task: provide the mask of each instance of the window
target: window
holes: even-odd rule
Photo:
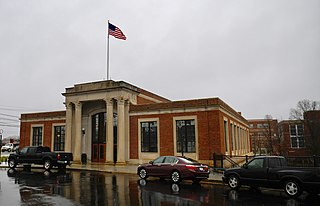
[[[32,130],[33,131],[32,134],[32,146],[41,146],[42,144],[42,127],[33,127]]]
[[[177,161],[178,160],[174,157],[172,157],[168,156],[167,158],[166,156],[164,163],[175,164]]]
[[[196,151],[196,149],[195,144],[196,146],[195,137],[195,120],[176,120],[176,126],[177,146],[177,152],[181,152],[192,153]]]
[[[291,125],[289,126],[290,131],[291,147],[292,148],[301,148],[305,147],[305,140],[303,134],[303,128],[302,124],[297,124],[299,125]]]
[[[269,168],[277,168],[281,167],[281,163],[280,158],[269,158]]]
[[[229,148],[228,142],[229,144],[228,137],[228,131],[227,127],[228,125],[226,120],[224,120],[224,132],[225,146],[225,151],[227,152],[229,151],[228,147]]]
[[[162,163],[163,163],[163,162],[165,158],[164,156],[161,156],[159,157],[152,162],[156,164]]]
[[[65,126],[54,126],[54,151],[64,151],[65,143]]]
[[[230,128],[231,142],[231,146],[233,152],[235,149],[234,144],[234,140],[233,127],[232,123],[230,123]]]
[[[157,136],[157,122],[155,121],[151,121],[153,122],[141,122],[141,152],[156,152],[158,151]]]
[[[249,163],[247,164],[249,165],[247,165],[249,169],[254,169],[263,168],[264,160],[263,158],[256,158],[258,159],[254,159]]]

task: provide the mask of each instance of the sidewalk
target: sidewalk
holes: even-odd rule
[[[73,164],[69,167],[67,167],[67,170],[80,170],[97,171],[111,173],[134,174],[137,174],[137,169],[138,165],[128,165],[118,166],[102,164]],[[222,173],[216,172],[212,170],[210,170],[209,178],[208,179],[203,181],[204,182],[222,182]],[[0,168],[8,168],[8,166],[7,162],[3,162],[0,164]],[[33,166],[38,168],[40,166]]]

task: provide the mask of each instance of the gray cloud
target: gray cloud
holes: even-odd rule
[[[320,60],[320,2],[316,0],[303,1],[297,0],[279,0],[259,1],[254,0],[232,1],[215,1],[209,0],[197,1],[181,0],[147,1],[143,0],[129,1],[102,0],[98,1],[63,0],[53,1],[24,0],[10,1],[0,0],[0,69],[1,73],[0,86],[1,98],[0,113],[18,116],[25,112],[60,110],[64,109],[62,93],[65,88],[79,83],[106,79],[106,35],[108,19],[125,33],[128,39],[123,41],[110,37],[110,64],[111,78],[115,80],[123,80],[173,100],[188,99],[207,97],[219,97],[247,118],[263,118],[265,114],[271,114],[274,118],[283,119],[288,118],[289,111],[300,99],[320,100],[319,88]],[[1,127],[9,135],[18,134],[18,128]]]

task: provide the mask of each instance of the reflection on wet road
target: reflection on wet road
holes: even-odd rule
[[[224,205],[270,205],[274,206],[279,205],[320,205],[320,196],[311,197],[304,193],[299,199],[290,199],[285,195],[283,191],[266,189],[261,191],[253,191],[248,188],[244,188],[239,191],[235,191],[231,190],[226,186],[219,184],[196,184],[186,181],[179,184],[172,184],[168,181],[161,181],[157,179],[140,180],[137,175],[127,174],[115,174],[84,171],[77,171],[57,172],[59,171],[46,172],[40,169],[33,169],[29,171],[6,169],[0,169],[0,205],[35,205],[39,206],[46,205],[106,205],[140,205],[144,206],[149,205],[155,206],[162,205]]]

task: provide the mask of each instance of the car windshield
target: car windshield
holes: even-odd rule
[[[5,146],[12,146],[10,145],[12,144],[9,143],[5,144]]]

